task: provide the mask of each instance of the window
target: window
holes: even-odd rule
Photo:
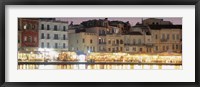
[[[41,46],[41,48],[44,48],[44,43],[42,41]]]
[[[47,34],[47,39],[50,39],[50,34]]]
[[[141,44],[141,39],[138,39],[138,43]]]
[[[44,24],[41,24],[41,30],[44,30]]]
[[[142,52],[142,48],[140,48],[140,52]]]
[[[91,38],[90,43],[92,43],[92,39]]]
[[[165,39],[165,34],[162,34],[162,39]]]
[[[91,46],[90,49],[92,51],[93,51]]]
[[[112,52],[115,52],[115,48],[112,48]]]
[[[116,43],[117,44],[119,44],[119,40],[117,38]]]
[[[156,51],[158,51],[158,46],[156,46]]]
[[[58,39],[58,34],[54,34],[54,39],[58,40],[56,39]]]
[[[169,34],[167,34],[167,39],[169,39]]]
[[[63,48],[65,48],[65,43],[63,43]]]
[[[63,40],[66,40],[66,38],[64,34],[63,36]]]
[[[129,51],[129,48],[127,46],[126,51]]]
[[[178,45],[176,45],[176,49],[178,49]]]
[[[108,48],[108,51],[111,51],[111,48]]]
[[[163,46],[163,51],[165,51],[165,46]]]
[[[172,35],[173,40],[175,40],[175,34]]]
[[[155,36],[155,39],[159,38],[158,37],[157,33]]]
[[[122,47],[120,47],[120,51],[123,51]]]
[[[48,42],[47,44],[47,48],[50,48],[50,46]]]
[[[85,39],[82,39],[82,42],[85,43]]]
[[[66,31],[66,27],[64,25],[63,27],[63,31]]]
[[[44,37],[44,33],[41,34],[41,39],[42,39],[46,38]]]
[[[175,47],[173,43],[172,47],[173,51]]]
[[[120,44],[123,44],[123,40],[120,40]]]
[[[111,44],[111,40],[109,38],[108,44]]]
[[[89,46],[87,46],[87,50],[89,50]]]
[[[27,27],[27,29],[31,29],[31,24],[28,24]]]
[[[26,29],[27,29],[27,24],[24,24],[23,28]]]
[[[169,48],[169,46],[166,46],[166,50],[170,49]]]
[[[95,52],[95,47],[93,47],[93,52]]]
[[[136,48],[134,46],[132,50],[135,51],[136,51]]]
[[[27,36],[24,36],[24,40],[26,43],[27,39]]]
[[[58,43],[55,43],[55,48],[58,48]]]
[[[57,31],[57,25],[54,25],[54,30]]]
[[[32,27],[33,31],[35,29],[35,25],[33,23]]]
[[[177,33],[176,38],[178,41],[179,39],[179,35]]]
[[[32,37],[30,36],[28,36],[28,42],[32,42]]]
[[[50,30],[50,25],[47,25],[47,30]]]

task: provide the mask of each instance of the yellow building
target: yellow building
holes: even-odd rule
[[[85,53],[92,52],[96,52],[97,50],[97,46],[98,42],[97,44],[98,40],[97,42],[98,39],[97,34],[93,33],[79,32],[81,33],[69,33],[69,50],[72,51],[81,51]]]
[[[152,41],[154,45],[154,48],[155,52],[182,52],[182,26],[180,25],[166,25],[168,26],[164,25],[150,25],[151,30],[152,34]]]
[[[111,53],[116,52],[137,53],[151,53],[172,52],[182,52],[182,25],[174,25],[169,21],[163,21],[163,19],[159,19],[151,18],[149,19],[143,20],[141,24],[139,23],[131,27],[129,27],[129,23],[128,22],[114,21],[108,21],[107,19],[103,20],[92,20],[84,22],[80,29],[76,27],[76,30],[75,30],[69,34],[69,50],[72,51],[81,51],[85,53],[94,52],[109,52]],[[99,23],[97,22],[100,21]]]

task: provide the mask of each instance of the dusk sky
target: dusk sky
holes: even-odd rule
[[[91,20],[96,19],[98,20],[99,19],[109,18],[107,19],[111,21],[115,20],[127,22],[128,20],[129,22],[132,26],[136,24],[138,22],[142,23],[141,22],[142,18],[141,18],[137,17],[67,17],[65,18],[57,18],[57,20],[68,21],[70,23],[72,20],[73,22],[73,24],[79,24],[83,21]],[[170,21],[174,24],[182,24],[182,18],[180,17],[169,17],[161,18],[157,17],[151,17],[154,18],[164,19],[166,21]],[[145,17],[142,19],[146,19],[146,17]]]

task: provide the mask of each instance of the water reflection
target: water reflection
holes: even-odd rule
[[[120,70],[124,69],[127,70],[132,69],[130,70],[134,69],[136,70],[139,69],[137,70],[144,69],[160,69],[158,70],[165,69],[173,69],[178,70],[182,69],[182,65],[117,65],[101,64],[88,65],[84,64],[79,64],[63,65],[40,65],[28,64],[24,64],[22,65],[18,65],[18,69],[25,69],[23,70],[32,69],[59,69],[74,70],[86,70],[84,69],[91,70],[100,70],[98,69],[105,70],[114,70],[118,69]]]

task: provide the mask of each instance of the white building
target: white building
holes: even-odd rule
[[[52,49],[50,50],[61,51],[68,51],[68,24],[67,22],[52,20],[40,20],[39,23],[39,48]]]

